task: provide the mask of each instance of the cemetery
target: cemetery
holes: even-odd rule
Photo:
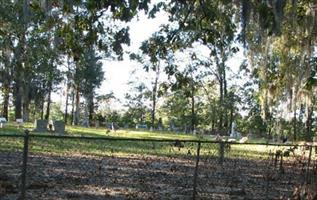
[[[50,199],[50,195],[63,199],[74,198],[97,199],[109,198],[134,199],[159,199],[163,198],[172,199],[190,199],[193,195],[193,180],[196,168],[198,141],[201,141],[196,188],[197,198],[202,199],[276,199],[293,195],[295,189],[309,191],[314,194],[310,184],[301,189],[298,184],[302,182],[312,183],[316,179],[314,172],[317,162],[314,149],[308,146],[302,151],[300,146],[288,146],[256,144],[257,140],[252,140],[253,144],[246,141],[235,140],[230,143],[218,143],[215,136],[201,136],[189,134],[162,132],[118,130],[107,135],[104,128],[68,128],[66,135],[75,138],[51,138],[41,137],[46,132],[53,136],[57,134],[48,132],[46,121],[37,120],[34,131],[43,128],[42,132],[31,132],[34,136],[30,141],[27,174],[27,197],[34,199]],[[16,139],[1,137],[0,154],[1,165],[0,182],[2,199],[16,199],[19,195],[19,176],[21,156],[24,138]],[[84,140],[83,133],[91,138],[98,136],[97,140]],[[181,142],[173,142],[175,137],[180,138]],[[130,142],[129,138],[141,139]],[[158,140],[163,137],[169,140],[165,141]],[[118,140],[113,140],[113,136],[119,138]],[[221,141],[225,141],[224,136]]]
[[[0,200],[55,200],[142,199],[146,200],[167,199],[215,199],[312,200],[317,199],[317,7],[317,1],[249,0],[106,0],[3,0],[0,4]]]

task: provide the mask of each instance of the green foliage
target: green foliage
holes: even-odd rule
[[[251,131],[261,134],[290,134],[294,139],[299,138],[311,139],[314,134],[315,123],[316,91],[316,41],[317,37],[316,2],[307,0],[303,1],[256,1],[184,0],[159,1],[153,4],[148,0],[103,1],[83,0],[8,1],[0,0],[0,81],[3,100],[1,114],[8,118],[13,109],[15,117],[27,120],[42,117],[47,107],[46,117],[50,114],[51,93],[57,90],[60,83],[67,77],[67,93],[73,97],[73,104],[77,105],[76,113],[85,113],[78,108],[86,107],[90,119],[97,118],[92,115],[101,100],[95,98],[95,89],[99,87],[104,78],[101,59],[123,59],[124,51],[123,45],[130,45],[128,22],[143,11],[151,18],[155,18],[158,12],[165,12],[170,20],[161,26],[159,30],[141,44],[140,52],[130,55],[131,59],[137,60],[148,73],[155,73],[154,83],[150,89],[136,81],[132,87],[133,92],[126,95],[126,104],[127,110],[123,113],[113,110],[98,113],[100,118],[105,117],[111,121],[132,126],[138,123],[155,124],[158,118],[155,113],[159,113],[166,125],[173,121],[178,127],[189,124],[193,127],[206,128],[228,132],[232,122],[237,119],[240,130],[245,133]],[[230,83],[230,70],[227,63],[231,56],[240,50],[235,45],[236,39],[243,42],[248,60],[241,65],[241,70],[252,80],[239,87]],[[208,56],[204,59],[196,51],[197,46],[205,46]],[[51,109],[52,116],[61,119],[62,113],[54,105]],[[159,77],[164,72],[168,77],[168,81],[160,84]],[[176,60],[179,53],[183,53],[189,62]],[[84,97],[86,106],[81,106],[80,95]],[[163,105],[159,104],[157,99],[164,99]],[[62,66],[67,58],[67,67]],[[13,102],[14,109],[10,108]],[[152,105],[148,103],[151,99]]]

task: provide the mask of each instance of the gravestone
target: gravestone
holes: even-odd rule
[[[16,119],[17,126],[20,128],[21,126],[22,128],[24,124],[23,119]]]
[[[7,122],[6,119],[7,118],[1,117],[0,118],[0,128],[3,128],[6,122]]]
[[[85,127],[89,127],[89,120],[87,119],[83,119],[81,125]]]
[[[248,137],[242,137],[239,141],[239,143],[246,143],[248,141]]]
[[[111,125],[111,130],[115,132],[116,132],[116,126],[114,122],[112,122]]]
[[[54,127],[55,133],[61,134],[65,134],[65,125],[64,121],[60,120],[56,121],[54,121]]]
[[[136,129],[147,129],[148,128],[146,124],[137,124],[136,127]]]
[[[237,138],[237,134],[235,130],[236,126],[235,122],[232,122],[231,129],[230,137],[235,138]]]
[[[35,120],[34,127],[35,125],[35,127],[34,131],[37,132],[47,132],[48,120]]]

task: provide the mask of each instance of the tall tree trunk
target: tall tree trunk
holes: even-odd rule
[[[23,13],[19,13],[19,20],[22,25],[22,27],[21,31],[18,36],[18,44],[14,51],[16,63],[15,74],[15,82],[14,93],[15,99],[14,103],[15,107],[15,119],[21,119],[22,117],[22,106],[23,90],[22,81],[25,77],[23,75],[23,64],[25,56],[25,52],[27,47],[26,42],[26,31],[28,26],[28,22],[29,0],[24,0],[23,3]]]
[[[65,108],[64,123],[67,124],[68,110],[68,106],[69,96],[68,91],[69,93],[69,85],[70,84],[66,83],[66,97]],[[67,81],[68,83],[68,80]]]
[[[40,106],[41,112],[41,116],[40,117],[42,121],[44,118],[44,98],[41,102],[41,108]]]
[[[30,108],[29,109],[30,101],[29,94],[30,88],[29,83],[24,83],[23,86],[24,90],[23,91],[23,102],[22,106],[23,110],[23,121],[27,122],[28,120],[29,122]]]
[[[7,119],[8,121],[8,114],[9,106],[10,88],[9,84],[5,84],[4,86],[3,84],[3,91],[2,89],[3,95],[3,109],[1,115]]]
[[[218,128],[219,130],[223,130],[224,126],[225,119],[224,116],[226,115],[225,104],[225,97],[227,92],[226,90],[227,84],[225,78],[225,65],[223,55],[223,51],[221,48],[221,61],[217,55],[215,56],[217,68],[217,77],[219,84],[219,95],[220,99],[219,100],[219,104],[220,112],[218,113],[219,117],[219,121]],[[217,52],[216,46],[214,49],[215,52]]]
[[[74,89],[72,89],[72,94],[71,92],[72,96],[72,103],[71,118],[71,125],[74,125],[74,114],[75,110],[74,112],[75,108],[75,96]]]
[[[89,126],[90,126],[93,120],[94,110],[93,94],[92,91],[90,95],[89,93],[86,97],[86,102],[85,115],[85,119],[89,121],[87,123],[88,125]]]
[[[223,110],[224,112],[223,107],[224,96],[223,93],[223,81],[222,76],[219,81],[219,96],[220,94],[219,107],[220,109],[218,114],[219,116],[219,120],[218,129],[221,130],[223,129]]]
[[[230,127],[228,127],[228,133],[230,129],[231,131],[232,129],[232,125],[234,120],[233,117],[234,110],[232,106],[230,109],[230,117],[229,121],[230,119],[229,123]]]
[[[192,131],[194,131],[196,127],[196,120],[195,105],[195,100],[194,91],[192,91],[191,102],[191,127]]]
[[[211,113],[212,117],[212,121],[211,119],[212,123],[212,127],[211,125],[212,131],[214,131],[216,127],[216,112],[217,114],[216,109],[216,102],[217,101],[213,100],[212,110],[211,108],[212,112],[212,115]]]
[[[24,100],[23,103],[23,121],[27,122],[28,120],[29,122],[30,110],[30,106],[29,108],[30,103],[29,100]]]
[[[311,140],[312,139],[311,136],[313,135],[312,132],[312,124],[313,120],[312,118],[314,109],[313,111],[313,107],[314,103],[312,103],[312,105],[308,107],[307,119],[305,123],[306,134],[304,135],[306,135],[305,139],[307,140]]]
[[[151,127],[154,128],[156,127],[154,127],[155,125],[155,121],[156,107],[156,94],[153,93],[157,93],[155,92],[157,91],[153,90],[152,98],[153,98],[152,102],[152,106],[151,119]]]
[[[84,112],[83,120],[84,120],[82,124],[80,124],[86,127],[89,127],[90,123],[89,118],[89,98],[86,97],[85,99]]]
[[[11,88],[10,89],[11,84],[12,74],[11,68],[12,68],[10,61],[10,54],[13,53],[9,50],[10,49],[5,47],[4,59],[5,71],[4,78],[3,76],[4,81],[2,86],[3,100],[3,108],[1,114],[2,116],[6,118],[6,120],[9,120],[9,103]]]
[[[17,80],[15,83],[14,91],[15,101],[14,99],[15,113],[15,119],[21,119],[22,117],[22,88],[20,82],[20,80]]]
[[[157,93],[158,83],[160,72],[159,63],[156,69],[156,74],[154,83],[153,87],[152,96],[152,104],[151,121],[151,125],[153,129],[155,125],[156,106],[157,102]]]
[[[295,142],[297,139],[297,122],[296,113],[297,115],[296,109],[296,105],[295,108],[293,112],[293,138]]]
[[[94,110],[94,104],[93,95],[91,95],[88,106],[88,110],[89,116],[88,115],[89,122],[90,126],[92,122],[93,122]]]
[[[227,105],[228,101],[227,103],[228,98],[226,97],[228,97],[227,92],[227,83],[226,76],[225,61],[223,57],[222,64],[222,68],[223,84],[223,116],[224,116],[223,127],[227,133],[229,129],[228,128],[228,109]]]
[[[80,97],[79,86],[76,86],[76,90],[75,93],[76,91],[76,96],[75,101],[76,109],[74,115],[74,125],[78,125],[79,124],[80,108]]]
[[[24,42],[24,36],[20,36],[20,41],[18,47],[16,48],[14,52],[15,54],[15,60],[16,60],[14,72],[14,83],[15,81],[13,93],[14,99],[15,115],[15,119],[21,119],[22,117],[22,98],[23,90],[22,85],[23,75],[22,58]]]
[[[50,116],[50,112],[51,98],[52,84],[50,81],[48,91],[47,105],[46,110],[45,119],[48,120]]]

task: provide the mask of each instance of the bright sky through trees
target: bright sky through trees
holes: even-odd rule
[[[103,69],[105,72],[105,79],[102,84],[102,86],[96,91],[100,94],[106,94],[112,92],[114,93],[114,96],[123,101],[125,93],[128,93],[129,91],[127,84],[131,79],[131,72],[137,68],[138,75],[146,77],[146,73],[141,65],[135,61],[130,60],[129,56],[129,52],[137,52],[142,42],[147,39],[155,32],[159,30],[161,24],[168,22],[168,17],[166,13],[160,12],[155,19],[149,19],[144,13],[140,13],[138,17],[134,18],[131,22],[128,23],[130,27],[130,31],[131,45],[125,49],[126,53],[122,61],[104,60],[103,63]],[[228,61],[228,65],[232,71],[234,77],[238,72],[238,70],[241,63],[245,58],[242,47],[241,47],[240,51],[236,54]],[[233,80],[232,84],[240,84],[234,81]],[[202,50],[205,48],[200,48],[198,49]],[[121,105],[114,105],[119,107]]]
[[[105,72],[105,77],[106,79],[98,91],[98,93],[104,94],[109,93],[112,91],[117,98],[123,99],[125,93],[129,92],[128,89],[127,84],[130,80],[130,74],[134,69],[139,68],[139,71],[142,71],[142,66],[134,61],[130,61],[128,53],[131,52],[136,52],[140,46],[142,42],[150,37],[154,32],[159,30],[160,25],[168,20],[168,16],[162,12],[156,16],[158,17],[153,19],[148,19],[144,13],[140,13],[138,17],[134,19],[129,23],[130,27],[130,33],[131,45],[125,49],[127,53],[124,57],[124,61],[113,61],[103,60],[103,69]]]

